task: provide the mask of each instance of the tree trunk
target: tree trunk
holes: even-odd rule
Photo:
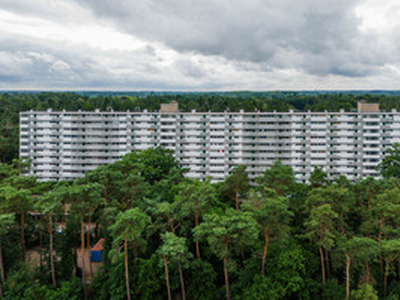
[[[91,231],[91,209],[89,209],[89,213],[88,220],[89,225],[87,233],[87,245],[90,250],[91,247],[91,237],[90,239]],[[93,274],[92,263],[90,260],[89,263],[91,280],[93,278]]]
[[[369,261],[367,260],[365,261],[366,273],[366,283],[369,284],[370,280],[370,274]]]
[[[347,253],[345,254],[346,258],[346,300],[349,300],[350,298],[350,264],[351,262],[350,257]]]
[[[383,260],[382,256],[381,243],[383,231],[383,226],[384,220],[383,215],[380,219],[380,223],[379,228],[380,226],[378,237],[379,250],[379,254],[380,270],[382,274],[383,272]]]
[[[200,254],[199,241],[197,238],[195,242],[196,246],[196,254],[197,260],[200,260]],[[199,215],[196,211],[195,216],[195,227],[197,227],[199,223]]]
[[[165,268],[166,280],[167,289],[168,295],[168,300],[171,300],[172,299],[171,294],[170,286],[169,282],[169,278],[168,265],[165,254],[163,254],[163,259]]]
[[[227,258],[224,258],[223,261],[224,272],[225,282],[227,296],[227,300],[230,300],[229,282],[229,280],[227,266]]]
[[[25,261],[26,252],[25,245],[25,229],[24,231],[25,223],[25,214],[23,211],[21,214],[21,245],[22,249],[23,261]]]
[[[56,279],[54,263],[54,258],[53,251],[54,253],[53,238],[52,220],[52,216],[48,216],[48,228],[49,234],[50,258],[51,270],[52,278],[52,282],[53,288],[56,288]]]
[[[43,268],[43,252],[42,254],[43,246],[43,217],[41,214],[40,219],[40,232],[39,236],[40,240],[40,252],[39,250],[40,258],[40,269],[42,272]]]
[[[324,260],[323,251],[321,246],[319,246],[319,248],[321,263],[322,277],[323,287],[325,288],[326,283],[325,270],[325,265]]]
[[[127,299],[130,300],[131,298],[130,291],[129,274],[128,256],[128,246],[127,235],[125,235],[124,247],[125,255],[125,275],[126,283]]]
[[[74,248],[73,246],[74,254],[74,261],[75,275],[78,276],[78,255],[77,250],[78,252],[76,245],[77,245],[78,237],[77,228],[79,224],[77,219],[75,219],[74,224],[74,229],[73,233],[74,239]]]
[[[235,203],[236,209],[237,210],[239,210],[239,193],[236,189],[235,194],[235,202],[236,204]]]
[[[84,229],[85,231],[84,222],[84,216],[82,213],[81,222],[81,258],[82,276],[82,281],[85,299],[87,299],[86,278],[85,265],[85,234]]]
[[[186,300],[185,287],[184,283],[184,279],[182,269],[182,267],[180,262],[178,262],[178,268],[180,277],[181,285],[182,296],[182,300]]]
[[[263,228],[264,235],[265,239],[264,250],[263,254],[262,261],[261,275],[265,276],[265,266],[266,260],[268,249],[269,241],[268,232],[266,228]]]
[[[326,278],[329,279],[330,277],[330,264],[329,251],[327,250],[325,250],[325,258],[326,264],[325,262],[326,268]]]

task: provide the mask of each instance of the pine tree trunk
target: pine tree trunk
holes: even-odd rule
[[[325,250],[325,259],[326,271],[326,275],[327,281],[330,277],[330,266],[329,251],[327,250]]]
[[[52,282],[53,288],[56,288],[56,279],[54,263],[54,258],[53,251],[54,253],[53,236],[52,222],[52,218],[50,215],[48,218],[48,226],[49,236],[50,242],[49,240],[50,252],[50,262],[51,266]]]
[[[128,246],[127,235],[125,235],[124,247],[125,255],[125,275],[126,283],[127,299],[130,300],[131,300],[129,276],[129,272],[128,257]]]
[[[74,248],[73,246],[74,254],[74,265],[75,275],[78,276],[78,259],[77,246],[78,237],[77,228],[79,224],[77,219],[75,219],[74,224],[74,229],[73,233],[74,239]]]
[[[319,246],[319,248],[321,263],[322,277],[323,287],[325,288],[326,283],[325,270],[325,265],[324,260],[323,251],[321,246]]]
[[[84,222],[84,216],[82,213],[81,222],[81,258],[82,276],[82,281],[85,299],[87,299],[86,278],[85,265],[85,234],[84,229],[85,231]]]
[[[261,275],[265,276],[265,266],[267,254],[268,250],[269,242],[268,232],[266,228],[263,228],[265,240],[264,250],[263,254],[262,261]]]
[[[87,245],[89,249],[91,248],[91,244],[90,240],[91,241],[90,237],[91,233],[91,209],[89,209],[89,214],[88,221],[89,225],[88,229],[89,228],[87,232]],[[89,261],[90,273],[91,279],[93,278],[93,274],[92,263],[93,262]]]
[[[40,232],[39,236],[40,240],[40,252],[39,250],[40,258],[40,269],[42,272],[43,268],[43,255],[42,251],[43,247],[43,217],[41,214],[40,219]]]
[[[200,254],[199,241],[197,238],[195,242],[196,246],[196,254],[197,260],[200,260]],[[197,227],[199,223],[199,215],[196,211],[195,216],[195,227]]]
[[[182,300],[186,300],[185,287],[183,274],[182,269],[181,263],[179,261],[178,263],[178,268],[180,277],[181,285],[182,296]]]
[[[380,270],[382,274],[383,272],[383,261],[382,254],[381,243],[383,231],[383,227],[384,219],[382,216],[380,219],[380,227],[378,237],[379,250],[379,254]]]
[[[166,280],[167,289],[168,295],[168,300],[172,300],[170,287],[169,280],[168,264],[166,258],[165,254],[163,254],[163,259],[165,268]]]
[[[350,265],[351,259],[350,261],[350,257],[347,253],[345,254],[346,258],[346,299],[349,300],[350,298]]]
[[[225,283],[227,296],[227,300],[230,300],[229,282],[229,280],[227,268],[227,258],[224,258],[223,261],[224,271]]]
[[[25,223],[25,214],[23,211],[21,214],[21,245],[22,249],[23,261],[25,261],[26,254],[25,241],[25,229],[24,231]]]
[[[239,193],[236,189],[235,194],[236,211],[237,210],[239,210]]]

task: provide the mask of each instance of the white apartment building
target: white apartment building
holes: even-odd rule
[[[85,172],[94,170],[97,166],[114,162],[129,152],[160,146],[173,150],[176,158],[183,167],[191,169],[186,175],[191,178],[202,179],[210,175],[216,181],[221,181],[227,177],[234,166],[246,164],[250,179],[259,176],[277,160],[281,160],[283,164],[292,166],[298,180],[306,182],[315,167],[322,167],[331,178],[342,175],[354,180],[371,176],[379,176],[376,168],[385,154],[385,150],[392,145],[400,142],[400,113],[395,110],[388,112],[381,112],[377,104],[359,103],[357,112],[346,112],[342,110],[338,112],[228,112],[179,112],[177,103],[163,104],[160,111],[125,112],[103,111],[29,111],[20,113],[20,158],[32,159],[32,167],[29,175],[37,176],[39,180],[57,180],[72,179],[84,176]]]

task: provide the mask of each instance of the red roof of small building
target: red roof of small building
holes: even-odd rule
[[[106,239],[102,238],[92,247],[92,251],[102,251],[104,248],[104,244],[105,240]]]

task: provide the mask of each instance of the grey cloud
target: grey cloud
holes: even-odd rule
[[[89,7],[98,16],[112,21],[130,34],[154,41],[160,41],[180,52],[194,52],[206,55],[220,55],[230,60],[245,61],[267,64],[269,68],[278,68],[284,66],[303,70],[308,73],[319,75],[367,76],[377,71],[378,67],[392,61],[388,53],[383,53],[376,45],[376,37],[359,31],[360,20],[355,16],[354,7],[361,1],[357,0],[304,0],[300,1],[286,0],[249,0],[245,1],[237,0],[226,1],[222,0],[167,0],[163,1],[149,0],[141,1],[113,0],[79,0],[78,2]],[[282,60],[282,52],[295,54],[296,60],[287,57],[291,64]]]
[[[201,65],[197,62],[193,62],[188,58],[182,58],[172,61],[172,65],[167,65],[155,55],[156,50],[149,46],[134,51],[122,52],[114,50],[106,51],[83,46],[79,47],[68,46],[61,43],[50,43],[46,41],[40,41],[14,37],[14,39],[0,36],[0,89],[19,88],[19,87],[41,89],[51,88],[62,89],[127,89],[168,89],[196,88],[198,83],[208,85],[207,78],[197,83],[189,78],[201,78],[204,74]]]
[[[400,74],[398,63],[400,50],[400,30],[378,35],[374,32],[363,32],[359,30],[360,21],[355,14],[355,7],[364,0],[156,0],[56,0],[1,0],[0,11],[8,11],[20,16],[28,16],[33,25],[35,19],[57,23],[67,26],[81,25],[87,26],[100,25],[124,32],[144,42],[142,48],[132,50],[128,48],[108,50],[100,49],[71,40],[67,43],[48,37],[27,36],[3,32],[0,27],[0,89],[16,87],[38,88],[83,89],[90,88],[179,90],[224,89],[276,89],[305,88],[354,87],[373,86],[377,88],[392,86],[396,88]]]

